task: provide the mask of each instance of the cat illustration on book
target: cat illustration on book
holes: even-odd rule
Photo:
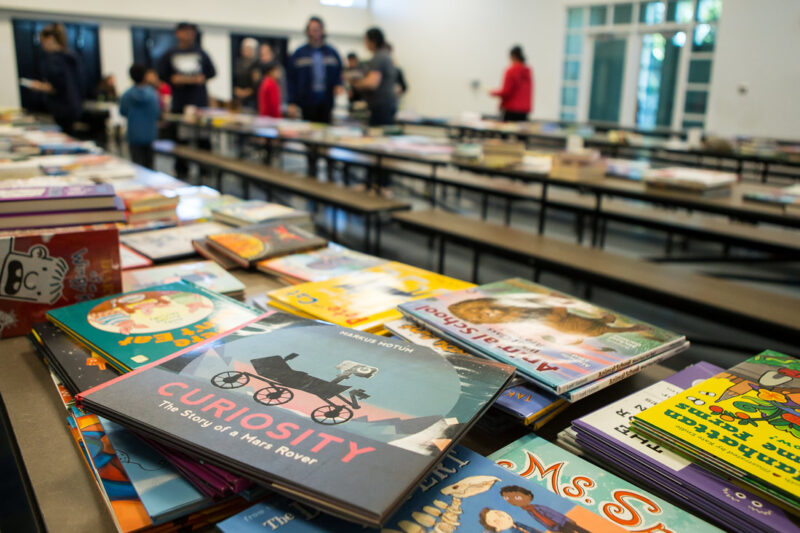
[[[64,280],[69,268],[68,264],[62,257],[51,257],[47,247],[41,244],[33,245],[27,252],[23,252],[14,250],[14,237],[0,239],[0,299],[14,300],[44,304],[54,304],[62,297]]]
[[[567,344],[580,344],[586,338],[597,337],[610,333],[639,332],[649,337],[654,334],[651,328],[641,323],[627,326],[616,326],[618,315],[556,293],[548,294],[505,294],[501,297],[483,297],[460,301],[449,306],[449,311],[458,318],[474,324],[497,324],[534,321],[554,332],[554,337],[572,337],[561,342]],[[603,312],[602,316],[595,316],[599,310]]]
[[[305,372],[292,369],[287,362],[299,356],[296,352],[283,357],[275,355],[250,360],[257,374],[240,371],[224,371],[212,377],[211,382],[214,386],[225,389],[231,389],[243,387],[253,380],[266,382],[267,386],[256,391],[253,396],[254,401],[266,406],[282,405],[291,401],[295,397],[292,389],[303,391],[315,395],[326,403],[311,412],[312,421],[325,425],[333,425],[347,422],[353,415],[353,409],[358,410],[361,406],[358,401],[369,398],[368,394],[362,389],[349,390],[349,398],[341,395],[351,387],[339,383],[353,376],[368,379],[378,373],[378,368],[347,360],[335,366],[339,372],[336,378],[329,381],[311,376]],[[336,403],[337,399],[345,405]]]

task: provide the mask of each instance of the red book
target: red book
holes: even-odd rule
[[[35,323],[45,321],[45,313],[51,309],[122,292],[118,229],[113,225],[105,225],[13,231],[0,233],[0,339],[27,334]]]

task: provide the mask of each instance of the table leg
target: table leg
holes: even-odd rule
[[[478,285],[480,252],[476,247],[473,252],[472,273],[472,282]]]
[[[482,220],[486,221],[488,214],[488,194],[484,193],[482,194],[481,209],[481,216]]]
[[[505,213],[504,222],[506,226],[510,226],[511,222],[512,212],[512,197],[507,197],[505,201]]]
[[[547,200],[548,185],[548,181],[545,180],[542,185],[542,191],[540,201],[540,205],[538,227],[538,234],[544,234],[546,216]]]
[[[602,201],[602,196],[599,192],[596,195],[596,203],[593,215],[592,226],[592,239],[591,246],[596,247],[598,243],[599,233],[599,227],[601,211]]]
[[[365,253],[369,253],[370,245],[370,237],[372,217],[369,213],[364,218],[364,244],[363,248]]]
[[[440,235],[439,238],[438,262],[437,271],[438,273],[443,274],[445,265],[445,240],[444,235]]]

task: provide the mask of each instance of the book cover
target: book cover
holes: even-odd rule
[[[281,255],[298,252],[321,247],[327,244],[326,240],[296,226],[280,222],[269,223],[243,227],[235,231],[226,231],[208,235],[208,244],[217,251],[226,255],[244,267],[252,266],[264,259]]]
[[[34,323],[45,321],[45,312],[53,308],[93,299],[105,295],[119,293],[121,285],[118,231],[112,226],[100,226],[13,231],[0,234],[0,337],[5,338],[27,334]]]
[[[489,456],[490,460],[532,482],[603,517],[627,531],[676,531],[720,532],[718,528],[704,522],[696,517],[541,438],[534,435],[527,435]],[[506,496],[510,502],[518,501],[525,494],[521,492],[509,492]]]
[[[80,210],[110,208],[114,208],[114,187],[106,184],[94,185],[73,185],[6,188],[4,183],[0,183],[0,213],[27,213],[73,209]]]
[[[472,356],[470,354],[459,347],[440,338],[421,326],[406,319],[402,318],[384,324],[385,329],[394,335],[412,343],[427,347],[441,354],[455,354]]]
[[[198,509],[209,505],[212,501],[206,498],[177,472],[166,459],[131,432],[109,420],[99,417],[97,418],[104,429],[106,437],[114,449],[126,474],[155,526],[176,517],[189,514]]]
[[[484,355],[515,366],[524,376],[560,394],[622,369],[684,343],[685,337],[520,278],[515,278],[456,292],[452,292],[399,305],[398,309],[405,315]]]
[[[181,281],[97,299],[52,310],[47,314],[47,318],[93,351],[99,354],[123,373],[202,341],[241,324],[259,315],[257,311],[236,301],[188,282]]]
[[[767,350],[634,416],[631,425],[637,430],[654,437],[664,445],[690,457],[708,468],[739,480],[755,490],[770,495],[796,511],[800,510],[800,461],[794,451],[800,444],[800,361],[775,351]]]
[[[389,519],[383,532],[399,531],[420,533],[435,532],[463,533],[471,532],[542,533],[546,531],[582,533],[588,532],[621,533],[627,531],[616,523],[564,497],[554,494],[539,484],[530,481],[494,464],[489,459],[458,445],[438,464],[433,473],[422,482],[405,505]],[[258,533],[277,530],[286,533],[350,532],[354,530],[353,525],[286,498],[270,498],[219,524],[218,529],[224,533]]]
[[[138,268],[150,266],[154,263],[151,260],[128,247],[123,244],[120,244],[120,255],[121,267],[123,271]]]
[[[132,213],[137,213],[143,211],[172,208],[176,207],[180,199],[174,194],[166,194],[156,189],[149,187],[143,187],[139,188],[131,188],[118,191],[118,194],[123,200],[126,210]]]
[[[566,401],[538,388],[527,385],[518,385],[508,389],[501,394],[495,403],[496,407],[524,421],[525,424],[530,424],[555,410],[567,406]]]
[[[650,439],[636,433],[630,429],[630,421],[635,415],[723,371],[720,367],[704,362],[690,366],[663,380],[597,410],[574,421],[573,426],[577,434],[578,444],[593,450],[600,450],[600,456],[627,471],[638,472],[637,477],[641,479],[655,479],[655,485],[659,487],[668,486],[685,498],[708,502],[703,514],[712,518],[720,509],[727,509],[739,516],[740,521],[756,525],[766,530],[786,533],[800,530],[782,509],[724,479],[715,475]]]
[[[240,265],[227,256],[218,252],[210,246],[208,238],[204,238],[200,239],[192,239],[192,245],[195,251],[201,256],[216,263],[226,270],[229,270],[239,268]]]
[[[397,262],[392,262],[319,282],[312,282],[276,290],[269,293],[271,299],[327,321],[367,332],[380,327],[386,322],[402,318],[395,307],[402,303],[471,287],[473,284]]]
[[[149,431],[149,437],[192,452],[197,457],[264,484],[278,492],[290,493],[332,513],[339,513],[366,524],[379,525],[496,398],[514,372],[509,366],[462,356],[441,356],[425,348],[336,326],[275,313],[197,347],[189,349],[79,395],[78,400],[89,409],[119,423]],[[283,324],[261,326],[277,315]]]
[[[123,272],[122,278],[124,291],[138,290],[147,287],[181,281],[188,281],[212,291],[227,294],[243,293],[245,285],[237,279],[214,261],[199,261],[190,263],[172,264]]]
[[[115,378],[119,375],[106,361],[79,344],[54,325],[48,322],[41,322],[33,326],[31,333],[37,343],[41,348],[41,352],[63,383],[73,395]]]
[[[262,200],[249,200],[241,202],[222,206],[212,210],[212,215],[215,219],[240,226],[254,225],[278,220],[291,223],[295,220],[310,219],[309,213],[279,204],[266,202]]]
[[[194,254],[194,249],[192,245],[192,240],[205,238],[209,234],[224,232],[231,228],[215,222],[200,223],[128,234],[122,236],[121,241],[126,245],[143,254],[154,261],[161,261],[189,256]]]
[[[301,282],[322,281],[382,264],[388,262],[383,259],[351,250],[335,244],[331,243],[327,247],[304,253],[299,253],[262,261],[257,264],[257,268],[261,271]]]

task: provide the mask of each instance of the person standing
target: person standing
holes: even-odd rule
[[[281,102],[282,104],[281,93],[281,89],[279,81],[281,70],[277,62],[265,75],[258,91],[258,112],[259,116],[278,118],[282,118]]]
[[[500,98],[500,107],[503,121],[527,121],[529,113],[533,111],[533,75],[531,70],[525,63],[525,59],[521,46],[514,46],[510,52],[511,65],[506,69],[502,88],[490,92],[491,96]]]
[[[130,157],[133,162],[148,168],[153,168],[153,154],[152,143],[157,138],[160,109],[159,97],[156,91],[148,82],[146,78],[147,68],[140,64],[133,64],[129,70],[130,76],[135,85],[127,90],[120,100],[120,115],[127,117],[127,135]]]
[[[254,111],[256,107],[256,91],[253,85],[252,71],[256,68],[258,63],[256,56],[258,45],[257,39],[249,37],[242,40],[240,48],[240,55],[236,61],[233,74],[234,96],[243,111]]]
[[[158,70],[159,78],[168,82],[172,88],[171,112],[176,113],[182,113],[187,105],[199,107],[207,107],[209,100],[205,82],[216,75],[216,70],[208,54],[197,45],[197,28],[192,24],[183,22],[176,25],[175,34],[177,41],[177,46],[164,53],[160,60]]]
[[[84,90],[82,84],[80,59],[73,51],[68,48],[66,32],[62,24],[49,24],[42,29],[39,36],[42,49],[46,55],[42,66],[43,80],[34,80],[28,88],[45,94],[47,106],[54,120],[63,132],[71,135],[74,130],[74,122],[79,119],[83,111]]]
[[[289,59],[288,70],[289,114],[313,122],[330,123],[334,101],[334,95],[344,90],[342,86],[342,63],[339,55],[334,48],[325,43],[324,22],[318,17],[311,17],[306,28],[308,43],[297,49]]]
[[[373,55],[372,59],[368,62],[365,69],[366,73],[363,79],[356,81],[353,85],[356,90],[360,91],[367,103],[370,113],[369,126],[381,126],[393,124],[397,108],[397,94],[396,90],[397,76],[397,71],[394,65],[382,31],[374,26],[365,33],[365,44],[367,48]]]

